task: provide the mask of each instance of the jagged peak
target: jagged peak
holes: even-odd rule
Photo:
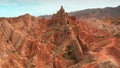
[[[63,7],[62,5],[60,9],[57,13],[60,14],[64,14],[65,12],[64,8]]]
[[[62,5],[59,11],[60,12],[65,13],[65,11]]]
[[[59,11],[58,10],[56,14],[53,14],[52,18],[50,19],[66,19],[64,18],[68,15],[65,11],[62,5]]]

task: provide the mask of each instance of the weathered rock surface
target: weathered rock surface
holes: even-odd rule
[[[119,56],[120,50],[120,46],[119,41],[120,43],[119,34],[119,18],[110,21],[93,19],[81,19],[77,21],[76,18],[77,17],[69,16],[64,10],[62,6],[61,9],[55,14],[50,18],[52,19],[38,18],[27,14],[14,18],[0,18],[0,68],[119,68],[120,62],[120,54]],[[91,23],[94,22],[96,23]]]

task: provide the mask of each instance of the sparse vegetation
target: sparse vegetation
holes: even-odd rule
[[[94,59],[86,61],[86,63],[91,63],[97,61],[96,59]]]
[[[63,53],[63,57],[67,59],[73,60],[76,64],[77,62],[78,61],[74,52],[74,48],[72,44],[71,44],[67,46],[65,53]]]
[[[99,38],[105,38],[107,36],[96,36]]]

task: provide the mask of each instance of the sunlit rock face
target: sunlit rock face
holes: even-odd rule
[[[99,20],[95,18],[85,19],[81,19],[77,20],[75,16],[69,16],[65,11],[63,7],[61,7],[59,11],[55,14],[52,15],[51,19],[39,18],[27,14],[14,18],[0,18],[0,68],[119,68],[120,62],[120,54],[119,56],[120,50],[120,46],[119,41],[120,43],[119,30],[119,18],[103,20]]]

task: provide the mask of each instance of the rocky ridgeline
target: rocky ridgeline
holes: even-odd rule
[[[76,18],[77,17],[69,16],[64,10],[62,6],[61,9],[55,14],[50,18],[52,19],[38,18],[27,14],[14,18],[0,18],[0,68],[81,68],[106,68],[104,67],[111,68],[119,68],[119,66],[118,62],[120,62],[119,56],[120,56],[118,53],[120,52],[119,47],[119,41],[120,41],[118,36],[115,36],[109,32],[107,28],[103,31],[103,28],[95,27],[93,27],[93,23],[90,27],[89,23],[92,20],[83,20],[77,21]],[[115,58],[111,58],[112,55]],[[116,54],[114,53],[117,52]]]

